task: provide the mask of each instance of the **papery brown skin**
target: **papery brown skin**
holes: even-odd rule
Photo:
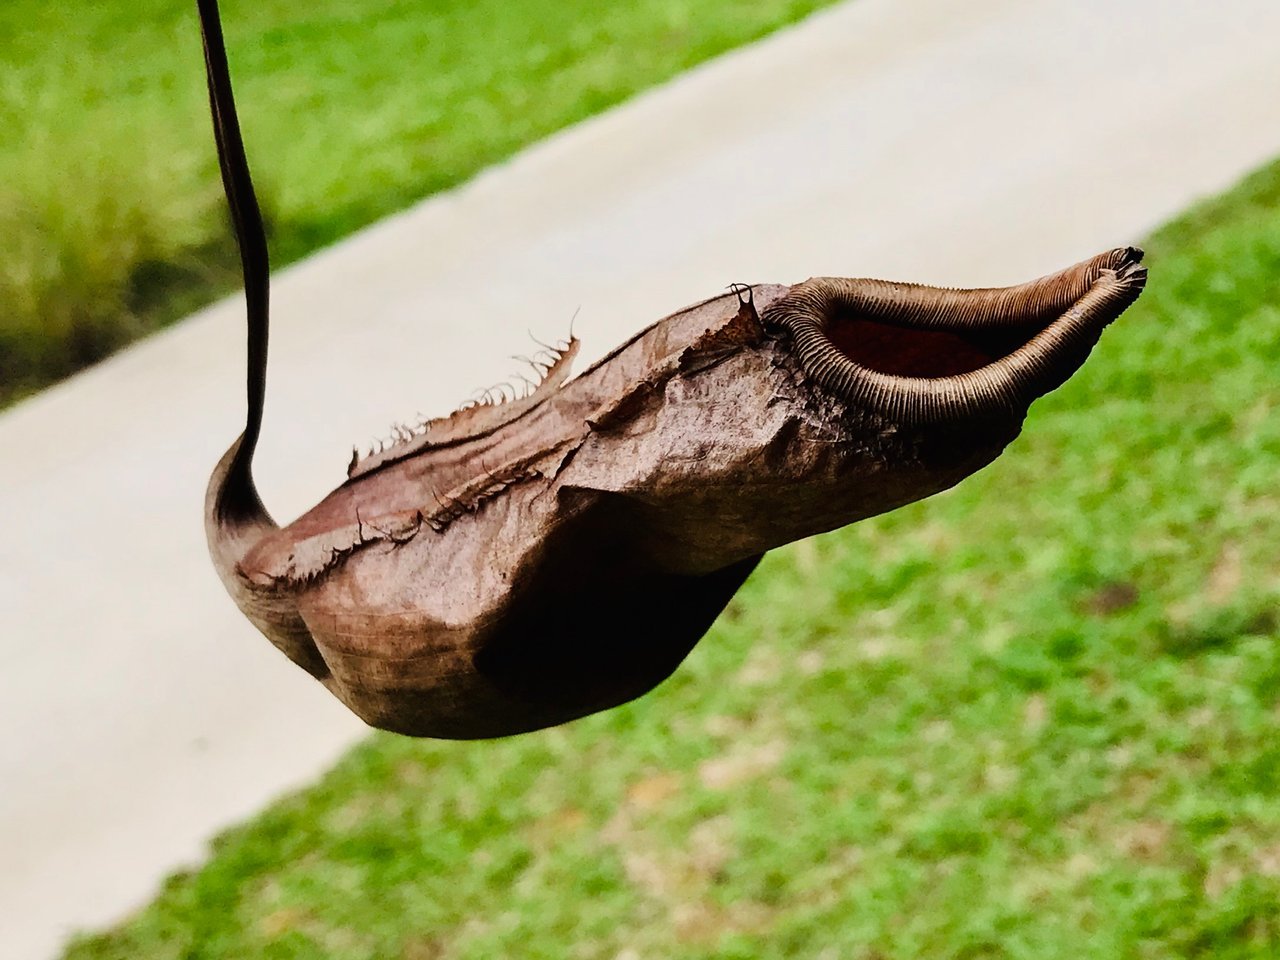
[[[1140,294],[1146,275],[1136,248],[1115,249],[1042,280],[1003,290],[956,291],[868,280],[814,279],[799,284],[744,287],[673,314],[638,335],[574,380],[564,382],[577,343],[570,340],[531,396],[467,409],[425,426],[351,465],[349,480],[288,527],[276,528],[253,487],[251,463],[260,420],[266,349],[265,248],[254,247],[255,211],[227,84],[216,70],[225,63],[213,0],[201,0],[220,159],[245,258],[250,305],[249,415],[246,432],[217,464],[206,498],[206,527],[215,567],[239,607],[270,640],[371,725],[409,735],[464,739],[510,735],[562,723],[634,699],[673,673],[768,549],[897,508],[945,489],[992,461],[1017,434],[1030,402],[1061,384],[1081,364],[1105,327]]]

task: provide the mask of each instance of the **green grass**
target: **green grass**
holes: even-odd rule
[[[524,146],[698,63],[802,17],[831,0],[641,0],[637,2],[454,0],[428,2],[319,0],[229,0],[223,13],[249,153],[268,216],[276,265],[285,264],[436,191],[455,185]],[[237,286],[237,262],[223,211],[213,152],[194,3],[171,0],[110,0],[81,4],[9,0],[0,5],[0,399],[0,405],[56,380]]]
[[[558,729],[505,741],[458,745],[374,735],[316,784],[220,838],[206,867],[170,879],[154,903],[114,931],[77,941],[67,955],[75,960],[251,957],[425,960],[429,958],[765,958],[1119,960],[1276,958],[1280,953],[1280,355],[1280,163],[1162,231],[1148,243],[1152,279],[1143,300],[1113,328],[1073,383],[1035,407],[1025,434],[998,463],[945,496],[772,554],[676,676],[641,702]]]

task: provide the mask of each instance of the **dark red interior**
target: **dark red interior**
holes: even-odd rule
[[[945,377],[974,371],[1007,355],[1026,343],[1037,330],[1027,328],[1006,330],[964,331],[912,328],[884,322],[865,315],[836,316],[827,326],[826,335],[846,357],[873,371],[898,376],[925,378]]]

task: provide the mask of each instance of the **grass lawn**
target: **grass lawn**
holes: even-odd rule
[[[1148,244],[1151,281],[1143,300],[1113,328],[1075,381],[1035,407],[1024,435],[995,466],[940,498],[772,554],[676,676],[641,702],[558,729],[505,741],[455,744],[372,736],[318,783],[223,836],[203,869],[171,878],[156,901],[116,930],[75,942],[73,960],[252,957],[425,960],[429,958],[766,958],[1116,960],[1201,957],[1228,960],[1280,957],[1280,183],[1280,163],[1158,233]]]
[[[731,47],[749,42],[832,1],[828,0],[677,0],[514,2],[499,0],[361,0],[357,5],[343,0],[224,0],[224,20],[248,148],[270,227],[276,265],[292,261],[432,192],[457,184],[524,146]],[[77,4],[6,0],[0,4],[0,328],[0,406],[74,371],[238,285],[238,268],[225,217],[213,150],[194,3],[189,0],[108,0]]]

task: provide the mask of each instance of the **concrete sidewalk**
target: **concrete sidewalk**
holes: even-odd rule
[[[509,356],[530,351],[529,329],[544,339],[564,335],[574,314],[587,362],[642,325],[736,281],[793,281],[823,273],[976,285],[1021,281],[1134,239],[1199,196],[1219,190],[1280,150],[1280,7],[1274,0],[1073,0],[855,0],[543,143],[461,189],[376,226],[278,277],[271,376],[259,474],[264,500],[285,521],[340,482],[352,442],[364,443],[416,412],[440,413],[519,367]],[[209,836],[315,776],[362,733],[359,723],[240,619],[205,558],[200,506],[208,470],[239,430],[243,407],[242,306],[227,301],[0,417],[4,480],[0,495],[0,604],[6,627],[0,648],[0,958],[49,957],[75,928],[105,924],[148,898],[166,872],[198,860]],[[273,163],[248,145],[256,169]]]

